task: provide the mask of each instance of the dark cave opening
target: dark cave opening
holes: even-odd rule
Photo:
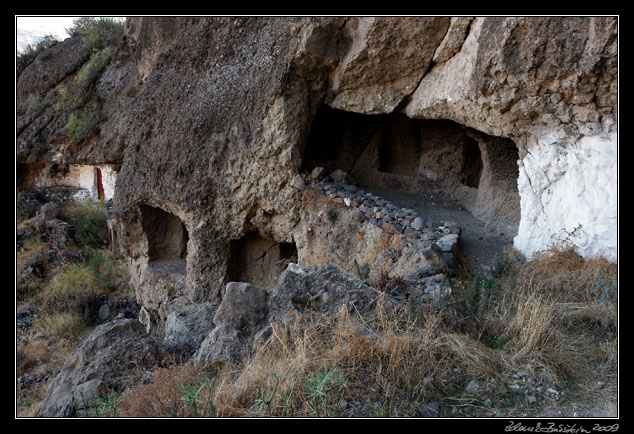
[[[278,243],[273,240],[263,237],[256,232],[252,232],[239,239],[230,241],[230,249],[227,270],[227,281],[247,282],[267,288],[274,287],[280,275],[286,268],[290,262],[297,262],[297,249],[295,243]]]
[[[461,173],[461,183],[466,186],[473,188],[477,188],[479,187],[483,166],[482,158],[478,143],[474,140],[467,142],[463,148],[463,165]]]
[[[148,248],[148,258],[150,263],[157,262],[172,262],[184,266],[187,254],[187,245],[189,238],[187,230],[184,224],[179,217],[171,213],[158,208],[147,205],[141,205],[140,207],[142,218],[142,227],[147,238]]]
[[[515,226],[519,223],[519,195],[517,190],[518,168],[518,152],[516,144],[508,138],[491,136],[451,120],[435,119],[415,119],[399,114],[366,115],[331,108],[324,104],[317,110],[302,153],[301,170],[309,173],[316,167],[323,167],[327,175],[337,169],[347,172],[358,187],[369,190],[376,189],[424,195],[443,196],[463,207],[486,224],[501,224]]]

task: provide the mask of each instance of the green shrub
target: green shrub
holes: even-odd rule
[[[51,337],[76,339],[76,338],[80,337],[87,328],[86,323],[81,315],[75,312],[57,312],[49,310],[45,310],[37,320],[36,327],[46,336]]]
[[[105,205],[101,202],[96,202],[89,200],[79,202],[72,202],[63,207],[61,211],[61,218],[67,221],[73,225],[75,229],[75,240],[81,247],[96,248],[107,246],[109,242],[109,232],[107,224],[107,216],[105,210]]]
[[[363,280],[367,280],[369,278],[370,272],[370,266],[368,263],[364,263],[361,265],[358,263],[356,259],[354,261],[355,270],[357,275],[359,279]]]
[[[73,21],[73,26],[66,32],[71,36],[81,36],[83,43],[92,48],[102,48],[108,46],[116,46],[121,42],[124,28],[124,24],[121,20],[110,17],[79,17]]]
[[[318,417],[332,417],[337,416],[340,410],[339,406],[347,390],[348,380],[340,369],[329,370],[325,366],[322,371],[318,371],[312,374],[310,378],[304,382],[304,395],[309,413]]]
[[[57,101],[54,108],[58,111],[68,108],[72,109],[78,106],[87,99],[88,96],[92,94],[90,90],[93,85],[99,78],[104,69],[109,65],[114,55],[114,51],[110,48],[95,51],[90,57],[90,60],[79,70],[70,86],[60,86],[57,91]]]
[[[469,285],[466,284],[458,286],[455,291],[453,297],[453,304],[458,315],[462,318],[466,318],[476,316],[479,312],[482,300],[483,279],[478,275],[474,276]]]
[[[17,224],[32,217],[35,213],[34,209],[21,197],[19,196],[16,201],[16,214]]]
[[[38,92],[38,93],[31,95],[28,99],[26,103],[26,113],[30,116],[36,117],[43,112],[46,107],[49,103],[47,95],[43,92]]]
[[[95,50],[88,61],[82,67],[77,73],[73,80],[72,85],[60,87],[57,91],[57,101],[54,108],[59,111],[66,108],[73,108],[78,106],[84,102],[91,93],[91,88],[98,79],[104,70],[111,62],[114,56],[114,49],[108,47],[102,50]]]
[[[92,271],[90,266],[84,265],[76,265],[69,267],[66,271],[56,275],[54,286],[51,292],[49,299],[55,301],[67,302],[84,296],[87,294],[93,294],[99,289],[99,285]]]
[[[106,397],[91,396],[93,397],[84,397],[83,394],[79,394],[82,400],[83,409],[85,417],[117,417],[118,407],[121,401],[121,396],[113,389],[107,392]],[[93,405],[87,405],[86,400],[90,398],[92,399],[88,401]],[[81,415],[81,410],[76,412]]]
[[[88,261],[88,265],[98,284],[100,291],[111,292],[120,290],[124,290],[127,286],[129,279],[128,269],[122,257],[115,257],[111,251],[107,250],[94,250],[91,255]]]
[[[89,108],[86,108],[77,115],[73,114],[70,115],[66,127],[69,144],[73,145],[79,143],[96,132],[98,125],[102,118],[100,113]]]
[[[58,313],[68,313],[79,316],[86,327],[97,323],[98,313],[99,306],[97,294],[105,293],[98,278],[94,273],[90,265],[86,264],[77,264],[70,267],[56,275],[53,281],[53,287],[47,301],[49,307]]]
[[[85,88],[94,83],[100,74],[109,63],[113,55],[113,50],[110,48],[106,48],[102,50],[97,50],[93,52],[88,62],[78,71],[76,79],[76,84],[80,89]]]

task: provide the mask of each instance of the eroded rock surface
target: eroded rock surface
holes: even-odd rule
[[[374,225],[359,206],[356,214],[345,202],[353,197],[318,195],[306,183],[309,138],[315,126],[344,136],[324,138],[346,144],[345,155],[332,158],[362,189],[376,180],[416,194],[441,191],[491,227],[513,233],[515,246],[528,256],[563,238],[577,246],[583,255],[603,254],[616,261],[617,18],[611,17],[298,17],[201,17],[179,18],[146,17],[128,19],[124,48],[98,76],[94,88],[79,105],[57,113],[54,99],[42,107],[26,103],[18,114],[17,157],[23,186],[50,176],[47,166],[73,164],[113,164],[117,171],[112,226],[127,258],[147,329],[160,334],[169,315],[191,304],[222,301],[227,283],[234,279],[231,248],[250,235],[279,252],[287,248],[293,254],[264,254],[272,268],[281,271],[295,253],[300,265],[335,264],[354,274],[354,262],[389,266],[401,275],[416,274],[416,247],[405,242],[423,223],[407,215],[392,228]],[[71,71],[51,65],[47,80],[42,81],[47,57],[78,42],[66,41],[45,53],[20,74],[18,99],[59,90],[76,79]],[[65,127],[68,115],[95,106],[103,116],[98,129],[78,143],[67,143]],[[156,256],[158,234],[148,229],[148,208],[180,249]],[[335,110],[373,118],[341,117],[338,124],[320,123],[322,110]],[[437,261],[434,270],[447,269],[447,256],[430,251],[424,261]],[[335,221],[328,221],[325,213],[338,206],[342,210]],[[272,281],[273,276],[256,277],[251,271],[239,279]],[[455,239],[435,240],[441,253]],[[310,235],[317,217],[323,220]],[[78,59],[75,69],[89,61]]]
[[[59,373],[52,381],[38,410],[37,417],[75,417],[84,406],[89,406],[93,399],[104,396],[104,392],[113,389],[117,390],[126,386],[126,373],[134,369],[151,369],[161,361],[163,354],[159,343],[146,333],[141,324],[135,319],[124,319],[105,324],[96,328],[92,334],[67,358]]]

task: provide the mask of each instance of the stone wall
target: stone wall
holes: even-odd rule
[[[374,275],[383,271],[393,275],[422,277],[442,273],[452,274],[461,230],[456,223],[448,221],[435,221],[417,214],[414,210],[400,208],[385,199],[346,183],[333,181],[342,175],[342,171],[336,171],[328,177],[318,175],[324,171],[317,167],[312,174],[303,176],[306,187],[301,227],[304,231],[294,233],[298,245],[299,263],[309,265],[323,263],[336,264],[343,271],[358,275],[360,266],[367,264]]]

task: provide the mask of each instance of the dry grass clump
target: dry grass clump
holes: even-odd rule
[[[496,336],[498,340],[505,343],[505,361],[509,370],[518,369],[523,365],[541,366],[542,374],[559,386],[572,378],[594,377],[596,364],[616,356],[598,350],[601,344],[612,338],[616,329],[616,283],[618,279],[618,265],[601,258],[584,259],[572,249],[552,249],[536,256],[529,262],[516,260],[508,265],[497,281],[500,299],[484,316],[487,332]]]
[[[343,306],[333,315],[294,312],[284,324],[273,324],[270,339],[256,346],[250,358],[240,366],[222,365],[204,373],[191,363],[158,370],[151,384],[136,387],[124,395],[120,407],[120,416],[185,416],[200,415],[222,417],[363,417],[367,416],[418,417],[422,406],[431,401],[440,401],[442,406],[466,406],[483,409],[483,401],[465,387],[473,380],[504,385],[519,371],[528,372],[540,385],[564,388],[571,384],[588,391],[598,379],[606,383],[602,393],[610,394],[616,390],[618,341],[609,335],[597,317],[606,313],[599,309],[606,299],[596,290],[598,281],[616,282],[616,266],[601,260],[584,260],[571,252],[554,250],[529,262],[510,255],[495,279],[473,279],[464,300],[454,300],[442,307],[413,306],[405,302],[389,312],[380,300],[372,314],[361,315],[348,306]],[[499,400],[518,399],[517,394],[498,389],[488,396]],[[442,415],[451,414],[448,408],[441,408]],[[595,308],[595,316],[586,313]],[[497,401],[486,404],[495,408]]]
[[[182,395],[179,391],[179,384],[195,384],[200,373],[193,364],[172,365],[174,366],[160,368],[155,371],[151,383],[139,386],[124,393],[118,406],[118,415],[122,417],[183,417],[192,416],[189,408],[182,399]]]
[[[352,313],[343,307],[333,317],[315,314],[296,315],[294,320],[283,325],[274,323],[271,338],[257,348],[240,369],[223,366],[207,374],[214,378],[209,389],[215,417],[292,416],[327,416],[332,417],[366,415],[418,416],[419,406],[433,397],[433,380],[447,375],[439,372],[446,364],[440,361],[449,354],[437,334],[438,318],[432,315],[422,325],[403,318],[389,318],[381,308],[371,320]],[[187,364],[159,371],[150,385],[137,387],[124,396],[120,409],[120,416],[159,416],[174,415],[183,396],[180,385],[192,380],[199,385],[201,373],[193,365]],[[201,401],[210,397],[206,394]]]
[[[528,262],[518,269],[517,284],[537,287],[547,296],[560,302],[593,302],[595,298],[592,289],[600,278],[609,281],[616,281],[618,277],[618,264],[612,263],[601,257],[585,259],[578,254],[574,248],[552,248],[546,251],[538,253]]]
[[[431,385],[428,379],[433,378],[442,354],[442,345],[435,334],[436,320],[432,317],[424,325],[414,326],[412,322],[399,322],[395,319],[389,319],[380,308],[372,321],[350,313],[346,308],[341,308],[336,316],[330,317],[315,315],[297,316],[294,322],[285,326],[274,325],[271,339],[261,347],[239,372],[225,374],[219,384],[214,401],[217,416],[322,416],[373,415],[383,405],[382,412],[405,412],[412,411],[407,404],[424,402],[431,397]]]

